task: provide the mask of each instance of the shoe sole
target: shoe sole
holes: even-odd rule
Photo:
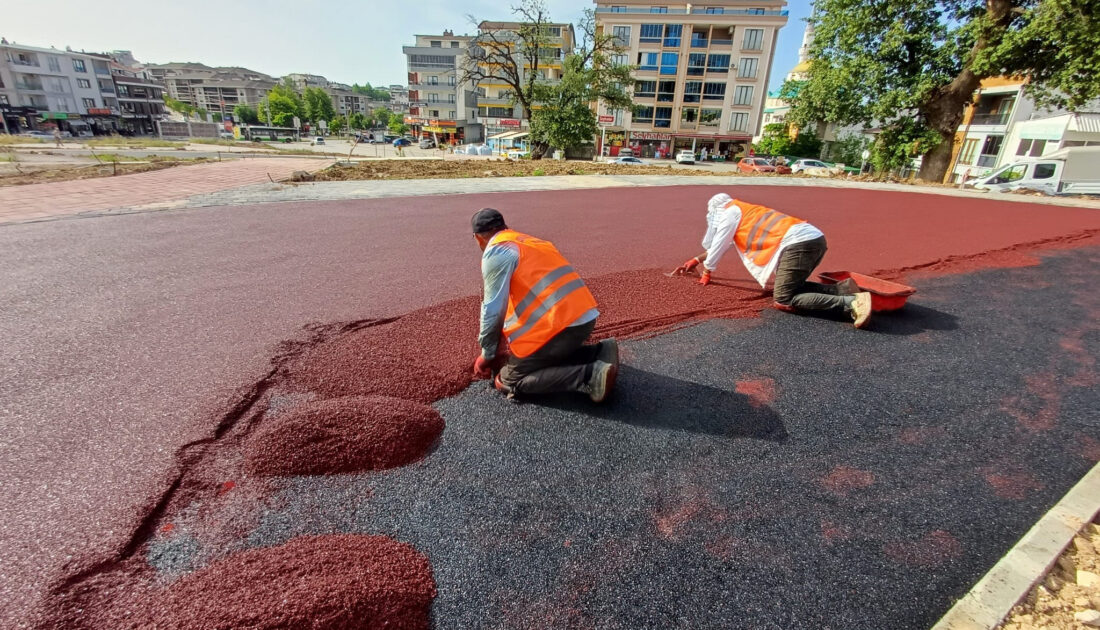
[[[610,338],[601,342],[596,360],[604,362],[617,367],[619,361],[619,350],[617,342],[614,338]]]
[[[594,403],[601,403],[607,399],[614,387],[617,378],[618,364],[610,364],[603,378],[602,394],[599,396],[589,394],[591,399]]]
[[[871,301],[868,296],[866,303],[867,310],[861,318],[857,316],[854,322],[854,326],[858,329],[864,328],[870,321],[872,312]]]

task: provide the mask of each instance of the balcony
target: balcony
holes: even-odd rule
[[[996,165],[997,157],[999,157],[995,154],[983,154],[978,157],[977,166],[982,167],[993,167]]]
[[[711,47],[725,47],[727,46],[732,47],[733,43],[733,39],[718,39],[716,38],[711,40]]]
[[[498,97],[478,96],[477,101],[479,106],[488,106],[513,107],[513,99],[509,97],[497,96]]]
[[[717,10],[704,8],[694,8],[690,11],[692,15],[698,15],[702,14],[709,15],[759,16],[778,17],[785,17],[789,15],[789,10],[772,10],[750,9],[738,9],[722,8]]]
[[[10,63],[17,66],[32,67],[41,67],[37,60],[27,60],[11,59]]]
[[[1006,111],[1001,113],[984,113],[975,114],[971,121],[971,125],[989,125],[1002,126],[1008,123],[1011,113]]]
[[[43,85],[39,83],[29,83],[20,81],[16,81],[15,86],[16,90],[27,91],[36,91],[43,92],[45,91]]]

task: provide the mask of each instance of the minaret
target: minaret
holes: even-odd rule
[[[809,50],[813,42],[814,34],[812,23],[807,22],[803,37],[801,46],[799,50],[799,64],[809,61]]]

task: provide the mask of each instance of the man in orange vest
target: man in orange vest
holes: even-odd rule
[[[474,364],[474,375],[480,378],[490,378],[495,367],[500,369],[493,384],[509,396],[572,391],[585,393],[595,402],[602,402],[613,388],[618,370],[618,346],[613,338],[590,346],[584,344],[594,328],[599,313],[595,299],[583,281],[552,243],[509,229],[500,212],[486,207],[473,215],[472,224],[474,236],[482,251],[483,296],[479,340],[481,352]],[[507,339],[508,351],[501,350],[501,336]]]
[[[699,284],[708,285],[713,271],[731,245],[735,247],[746,268],[763,288],[774,271],[775,276],[773,296],[777,308],[788,311],[808,310],[845,312],[852,317],[857,328],[865,327],[871,317],[871,295],[861,291],[851,279],[830,285],[808,281],[809,276],[825,256],[827,248],[825,237],[819,229],[805,221],[769,208],[734,199],[726,194],[717,194],[708,202],[707,229],[702,244],[706,251],[698,257],[688,260],[674,271],[679,275],[693,272],[698,265],[704,265]]]

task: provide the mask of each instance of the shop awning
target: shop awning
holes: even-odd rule
[[[506,138],[517,132],[503,132],[487,137],[486,140],[497,139],[502,139]]]
[[[512,135],[510,139],[517,140],[526,137],[530,135],[529,132],[517,132]]]

